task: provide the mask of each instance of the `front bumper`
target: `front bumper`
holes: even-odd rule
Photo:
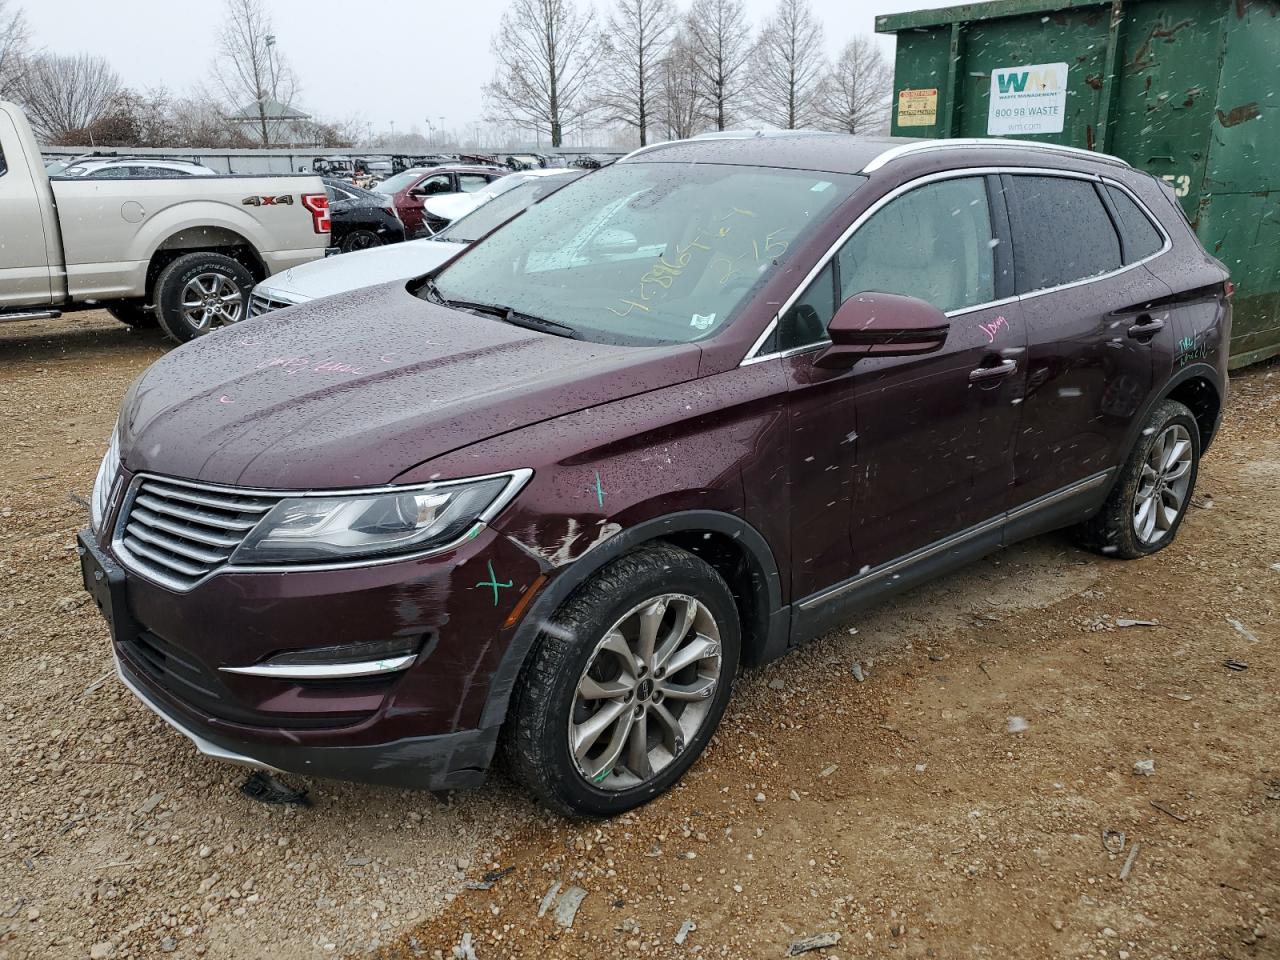
[[[450,575],[477,580],[465,556],[436,567],[430,584],[417,567],[393,564],[369,571],[366,582],[358,582],[363,571],[342,571],[346,593],[333,589],[333,573],[314,575],[302,573],[216,576],[188,594],[177,595],[126,572],[86,530],[77,538],[84,584],[110,626],[114,657],[121,680],[151,709],[207,755],[230,762],[291,773],[369,783],[440,790],[474,786],[482,781],[495,748],[499,726],[479,724],[488,681],[504,648],[496,625],[476,620],[470,609],[454,609],[450,617],[421,603],[418,626],[431,636],[415,664],[394,679],[367,678],[343,684],[291,682],[225,673],[222,666],[249,662],[279,647],[352,641],[351,631],[385,628],[393,620],[403,627],[411,613],[401,576],[428,588],[412,595],[448,597]],[[389,620],[381,628],[373,612],[388,609]],[[326,627],[300,615],[303,610],[322,617]],[[365,617],[347,608],[352,606],[372,611]]]
[[[209,730],[197,729],[190,719],[179,717],[145,689],[145,682],[122,663],[116,655],[116,670],[122,682],[151,710],[194,744],[201,754],[223,761],[275,772],[409,788],[448,790],[478,786],[483,780],[495,749],[497,728],[405,739],[385,744],[324,747],[235,742]]]

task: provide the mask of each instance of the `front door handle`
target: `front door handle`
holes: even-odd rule
[[[1007,376],[1015,372],[1017,368],[1017,362],[1013,359],[1004,359],[1000,363],[990,366],[982,366],[971,371],[969,375],[969,382],[974,383],[981,382]]]
[[[1148,314],[1143,314],[1137,322],[1128,328],[1128,337],[1136,339],[1150,338],[1164,329],[1165,323],[1163,319],[1155,318]]]

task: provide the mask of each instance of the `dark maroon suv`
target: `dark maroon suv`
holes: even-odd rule
[[[372,287],[257,318],[173,350],[130,388],[94,490],[92,531],[80,535],[84,582],[108,618],[120,675],[144,702],[211,756],[296,773],[439,789],[478,784],[500,746],[514,776],[556,811],[581,815],[617,814],[667,789],[695,761],[718,725],[739,666],[764,662],[843,621],[852,611],[1029,535],[1073,526],[1083,544],[1119,558],[1139,558],[1165,547],[1176,534],[1225,397],[1231,285],[1158,180],[1107,157],[1024,142],[924,142],[793,134],[679,142],[649,147],[550,196],[425,278]]]

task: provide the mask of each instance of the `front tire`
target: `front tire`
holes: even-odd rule
[[[179,343],[187,342],[218,327],[234,324],[247,317],[248,298],[255,281],[248,269],[232,257],[212,252],[198,252],[180,256],[167,265],[158,276],[154,293],[155,311],[161,327],[168,336]]]
[[[1201,439],[1197,421],[1186,406],[1173,400],[1164,400],[1156,407],[1134,447],[1102,509],[1076,529],[1077,540],[1088,549],[1113,557],[1134,559],[1155,553],[1172,543],[1186,512],[1197,479],[1201,448]]]
[[[657,543],[626,555],[605,567],[570,597],[538,640],[514,692],[502,746],[512,775],[551,810],[570,817],[605,817],[617,815],[645,803],[671,787],[696,760],[712,737],[730,698],[741,647],[739,616],[728,585],[711,566],[687,551]]]

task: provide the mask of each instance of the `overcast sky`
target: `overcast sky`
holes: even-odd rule
[[[278,42],[301,79],[300,103],[315,116],[328,119],[360,118],[375,130],[425,128],[424,117],[448,129],[464,130],[483,117],[482,86],[493,75],[489,44],[506,3],[502,0],[376,0],[367,4],[313,0],[266,0]],[[38,47],[62,53],[89,52],[107,57],[127,85],[144,89],[163,85],[176,94],[207,78],[222,14],[221,0],[15,0],[26,12]],[[950,5],[953,0],[810,0],[825,27],[828,50],[834,54],[852,34],[873,34],[876,14]],[[777,0],[745,0],[753,26],[765,19]],[[892,54],[892,38],[881,38],[887,53]],[[607,0],[595,0],[596,9],[604,10]],[[683,10],[688,0],[675,0]]]

